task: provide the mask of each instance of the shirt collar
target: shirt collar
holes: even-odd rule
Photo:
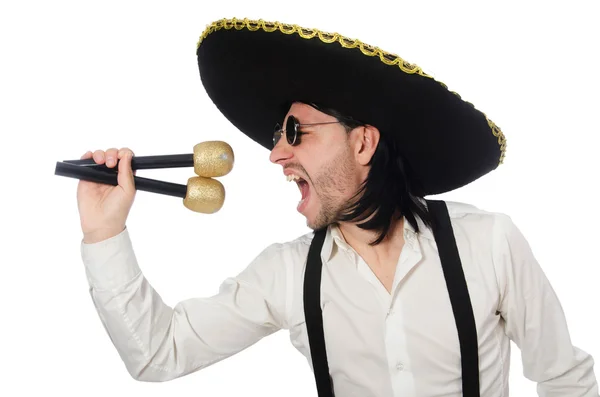
[[[352,249],[345,240],[338,226],[336,225],[330,225],[327,230],[326,236],[323,245],[321,256],[324,263],[329,261],[340,249],[345,251]],[[419,217],[416,217],[417,224],[419,229],[419,233],[416,232],[414,227],[405,219],[403,227],[403,231],[406,242],[408,244],[414,249],[416,249],[415,244],[419,244],[416,241],[418,236],[434,241],[436,241],[432,232]]]

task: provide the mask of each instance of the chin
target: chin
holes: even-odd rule
[[[328,226],[329,222],[328,217],[324,216],[322,209],[318,207],[317,203],[309,202],[306,208],[303,209],[302,214],[305,218],[307,227],[314,231],[314,230],[318,230]]]
[[[308,222],[306,223],[307,227],[313,231],[316,231],[322,228],[323,227],[317,227],[321,225],[316,225],[312,223]]]
[[[314,231],[320,229],[328,225],[322,222],[318,222],[313,218],[306,217],[306,223],[307,227]]]
[[[315,224],[315,218],[309,215],[304,215],[306,220],[306,226],[311,229],[314,230],[316,230],[318,225]]]
[[[315,229],[315,226],[314,219],[313,219],[310,217],[305,215],[306,225],[309,228],[313,230]]]

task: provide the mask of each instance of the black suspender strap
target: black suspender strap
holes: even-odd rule
[[[461,356],[462,375],[463,397],[479,397],[480,393],[478,341],[476,326],[469,293],[466,282],[447,207],[445,202],[436,200],[427,200],[429,210],[433,219],[433,231],[439,253],[458,333]]]
[[[480,397],[478,342],[475,322],[470,299],[447,207],[444,201],[427,200],[428,206],[433,219],[433,230],[456,323],[460,345],[462,374],[463,397]],[[309,250],[303,288],[304,309],[310,349],[317,389],[319,397],[334,397],[333,386],[328,365],[324,337],[322,315],[320,304],[320,293],[322,269],[321,252],[326,234],[326,228],[316,231]]]
[[[322,267],[321,253],[327,229],[325,228],[316,231],[310,246],[305,272],[303,290],[303,295],[305,318],[314,373],[319,397],[334,397],[332,381],[330,375],[327,359],[323,328],[322,313],[320,305],[320,295]]]

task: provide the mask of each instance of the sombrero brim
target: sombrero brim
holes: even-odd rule
[[[254,21],[246,19],[222,19],[208,26],[198,41],[197,54],[200,76],[207,93],[216,106],[231,123],[254,141],[271,151],[274,124],[282,122],[292,102],[298,100],[309,101],[333,108],[353,118],[376,127],[384,134],[392,134],[397,140],[413,193],[420,197],[447,192],[466,185],[498,167],[505,157],[506,141],[500,129],[479,110],[417,67],[390,53],[343,36],[276,22]]]

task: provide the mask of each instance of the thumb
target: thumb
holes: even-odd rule
[[[134,154],[129,150],[124,150],[122,156],[120,153],[120,160],[118,164],[118,184],[124,189],[126,193],[130,194],[134,194],[135,191],[134,174],[132,170],[131,161]]]

